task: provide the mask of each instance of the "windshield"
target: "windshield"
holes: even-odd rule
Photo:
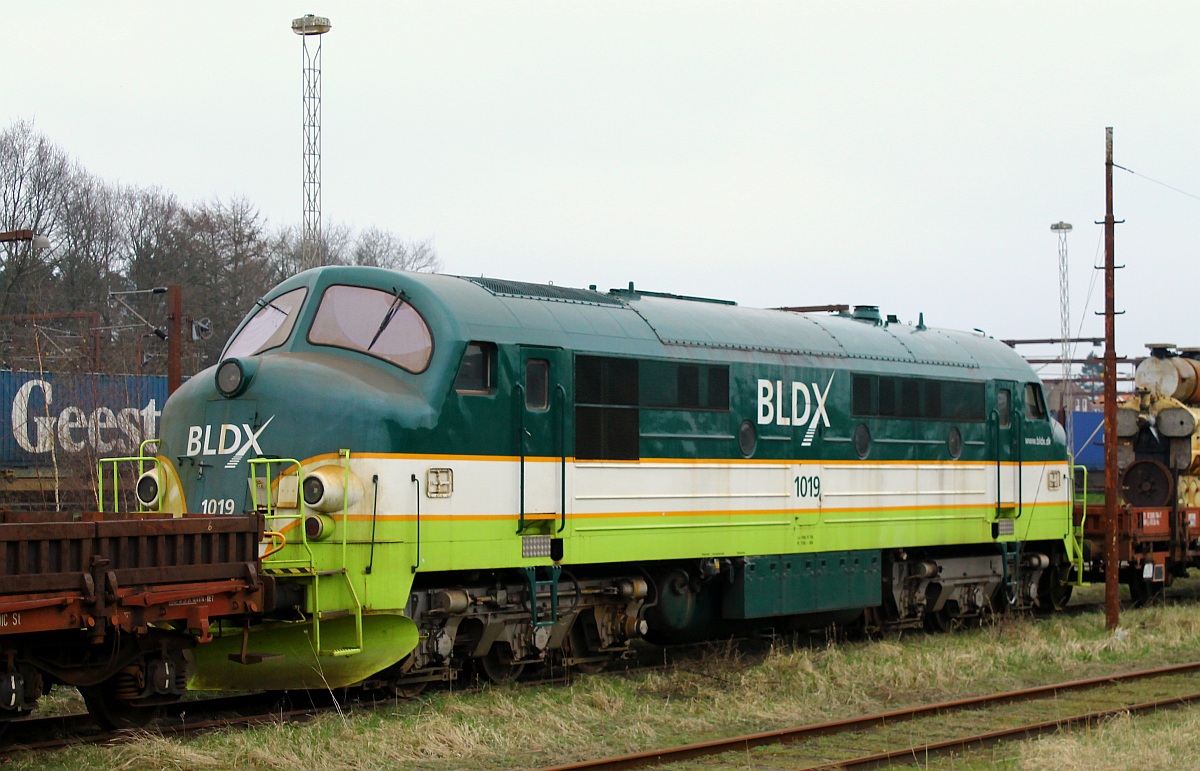
[[[362,287],[335,285],[325,291],[308,336],[310,343],[328,345],[360,351],[386,360],[414,373],[423,371],[428,364],[432,351],[432,339],[429,329],[420,315],[408,302],[405,293],[399,290],[387,291]]]
[[[258,309],[237,335],[228,344],[223,358],[251,356],[283,344],[290,334],[300,307],[307,293],[307,288],[301,287],[279,296],[270,301],[263,299],[256,301]]]

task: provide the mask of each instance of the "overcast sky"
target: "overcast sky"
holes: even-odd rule
[[[745,305],[875,304],[903,320],[970,329],[1003,338],[1058,336],[1060,325],[1056,221],[1070,222],[1072,324],[1086,336],[1102,336],[1102,239],[1105,126],[1115,129],[1115,161],[1138,173],[1116,172],[1118,287],[1118,353],[1141,356],[1146,341],[1200,345],[1193,295],[1200,287],[1200,200],[1153,181],[1199,196],[1200,4],[1183,2],[443,2],[31,2],[5,3],[6,36],[0,50],[0,127],[25,118],[95,174],[113,181],[164,188],[189,201],[242,196],[257,205],[272,226],[302,220],[301,39],[290,32],[290,19],[310,12],[329,17],[334,29],[323,38],[323,222],[378,226],[412,239],[432,238],[447,272],[608,289],[634,282],[642,289],[731,299]]]

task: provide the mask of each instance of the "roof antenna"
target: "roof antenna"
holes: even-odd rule
[[[919,318],[918,323],[916,327],[917,330],[922,331],[926,330],[927,328],[924,321],[924,317],[923,312],[919,313]]]

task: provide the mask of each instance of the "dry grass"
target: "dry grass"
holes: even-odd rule
[[[1053,768],[1057,771],[1115,771],[1134,768],[1141,769],[1194,768],[1200,755],[1200,709],[1187,709],[1151,717],[1133,717],[1125,715],[1111,719],[1094,729],[1057,735],[1024,744],[1018,760],[1020,767],[1030,769]]]
[[[1035,621],[1017,617],[955,635],[910,634],[899,639],[809,647],[781,645],[764,657],[744,655],[724,645],[672,672],[652,672],[629,677],[587,676],[566,687],[497,687],[474,693],[441,693],[380,708],[324,716],[302,725],[278,725],[181,741],[147,734],[132,743],[16,758],[11,768],[240,769],[396,769],[521,768],[801,724],[914,704],[1191,659],[1200,648],[1200,615],[1195,604],[1123,612],[1124,627],[1116,636],[1104,632],[1102,616],[1094,614]],[[1069,734],[1028,744],[1017,763],[1020,767],[1113,768],[1111,757],[1140,757],[1139,743],[1106,750],[1107,742],[1146,742],[1146,753],[1176,752],[1176,747],[1190,747],[1189,754],[1173,754],[1177,767],[1194,765],[1200,716],[1175,725],[1167,715],[1160,735],[1148,741],[1136,738],[1138,722],[1114,721],[1091,733]],[[1140,767],[1162,767],[1167,762],[1148,761]]]

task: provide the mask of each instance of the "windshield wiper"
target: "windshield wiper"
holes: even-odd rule
[[[261,308],[272,308],[286,317],[289,313],[265,298],[260,298],[254,303]]]
[[[394,299],[384,316],[379,326],[367,347],[366,350],[370,351],[381,335],[390,323],[396,313],[403,305],[407,297],[406,293],[402,290],[393,289]]]

